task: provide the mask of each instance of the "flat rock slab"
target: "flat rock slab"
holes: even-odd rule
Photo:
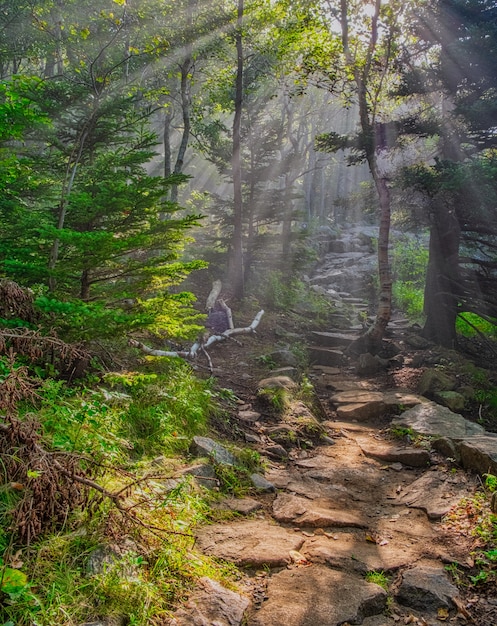
[[[341,532],[335,532],[331,538],[326,536],[316,536],[306,541],[300,552],[311,562],[315,564],[322,564],[335,569],[360,572],[363,576],[367,571],[394,571],[407,566],[419,556],[419,550],[404,540],[401,545],[392,545],[391,541],[386,545],[381,546],[366,540],[366,532],[359,533]]]
[[[419,404],[428,402],[428,400],[422,396],[406,392],[385,392],[371,391],[356,387],[356,388],[342,391],[331,396],[330,403],[337,407],[337,414],[340,419],[347,420],[354,420],[363,421],[369,419],[373,419],[386,413],[390,413],[400,407],[413,407]]]
[[[382,613],[386,606],[387,594],[382,588],[374,584],[365,582],[363,578],[317,565],[283,571],[271,577],[268,587],[268,599],[259,611],[248,620],[248,626],[337,626],[341,624],[361,624],[366,617]]]
[[[298,551],[304,543],[304,537],[292,531],[277,526],[266,521],[247,521],[234,524],[215,524],[207,527],[201,528],[197,534],[197,545],[205,554],[232,561],[239,566],[262,568],[267,567],[273,568],[286,566],[290,561],[289,552],[293,550]]]
[[[227,589],[215,581],[205,577],[200,579],[198,587],[193,593],[186,604],[176,612],[174,617],[168,622],[169,626],[240,626],[244,620],[245,612],[249,605],[249,599],[240,594]]]
[[[360,336],[358,334],[336,333],[313,331],[311,334],[312,338],[318,345],[330,347],[341,347],[350,345],[353,341],[359,339]]]
[[[355,437],[356,441],[365,455],[380,461],[390,463],[399,463],[411,467],[428,467],[430,460],[430,455],[428,451],[420,448],[407,448],[400,446],[394,445],[385,441],[374,439],[370,437]]]
[[[273,504],[273,515],[276,520],[281,523],[291,523],[300,527],[324,528],[329,527],[344,527],[367,528],[367,522],[359,511],[344,510],[329,500],[324,498],[311,501],[305,498],[284,493],[278,495]]]
[[[334,349],[317,347],[309,347],[309,359],[312,365],[322,365],[332,367],[336,367],[342,365],[344,361],[344,355],[342,351]]]
[[[474,470],[482,474],[489,473],[497,475],[497,434],[486,433],[485,435],[477,435],[466,439],[460,442],[458,448],[463,467]]]
[[[399,503],[412,508],[417,508],[423,510],[427,515],[430,520],[439,520],[450,511],[451,508],[460,502],[463,497],[470,496],[474,491],[474,486],[470,483],[465,475],[450,476],[446,473],[437,471],[428,471],[401,492],[398,499]]]
[[[392,421],[392,426],[411,429],[418,434],[447,437],[454,440],[463,439],[475,435],[483,434],[484,430],[481,426],[463,418],[461,415],[453,412],[448,408],[433,402],[426,402],[417,405],[402,413],[402,415]]]

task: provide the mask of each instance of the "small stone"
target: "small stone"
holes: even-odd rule
[[[246,422],[253,423],[259,420],[261,416],[261,414],[255,411],[251,410],[239,410],[238,415],[238,417],[242,420]]]
[[[276,491],[276,487],[263,476],[257,473],[250,474],[250,479],[253,485],[257,490],[267,492],[272,492]]]
[[[201,456],[205,456],[210,457],[217,463],[224,465],[232,466],[237,465],[238,462],[235,456],[229,452],[226,448],[217,442],[207,437],[194,436],[193,441],[197,449],[197,453]]]

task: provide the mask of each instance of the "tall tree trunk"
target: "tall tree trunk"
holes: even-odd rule
[[[375,186],[378,196],[380,211],[380,219],[378,239],[378,270],[380,289],[379,300],[375,322],[363,338],[363,343],[367,351],[374,353],[378,351],[381,345],[385,330],[391,318],[392,300],[392,279],[389,258],[389,237],[391,218],[391,201],[390,192],[386,178],[380,172],[377,162],[374,111],[368,101],[368,94],[367,83],[370,77],[374,54],[376,49],[381,0],[375,0],[375,10],[371,20],[371,30],[368,50],[364,63],[358,63],[353,57],[349,44],[348,7],[347,0],[341,0],[341,14],[342,42],[347,65],[352,69],[356,86],[360,123],[366,158]]]
[[[171,109],[167,109],[164,117],[163,136],[164,158],[164,177],[167,178],[172,175],[172,157],[171,134],[171,127],[172,119],[173,115]]]
[[[180,90],[181,96],[181,104],[183,123],[183,129],[174,169],[174,174],[181,174],[183,171],[185,156],[189,141],[191,128],[191,122],[190,111],[191,107],[190,86],[190,72],[192,63],[191,50],[191,44],[187,48],[189,52],[180,67],[181,79],[181,86]],[[178,195],[178,185],[174,184],[171,188],[171,200],[177,203]]]
[[[426,318],[423,330],[423,336],[437,344],[450,348],[454,348],[456,341],[456,322],[460,292],[459,254],[461,230],[456,212],[449,203],[450,201],[443,198],[435,198],[432,202],[429,250],[429,256],[424,296],[424,311]],[[465,158],[461,148],[461,142],[451,124],[443,124],[439,147],[443,158],[455,162],[461,162]],[[442,114],[446,113],[443,100],[442,105]]]
[[[458,309],[458,294],[460,282],[459,264],[460,228],[455,212],[442,202],[438,202],[433,215],[433,220],[430,231],[429,258],[424,297],[426,319],[423,331],[423,336],[436,343],[449,348],[453,348],[456,341],[456,331],[455,326]]]
[[[230,283],[235,297],[240,298],[244,296],[243,265],[243,209],[241,151],[241,125],[243,101],[243,70],[244,66],[243,51],[243,31],[244,0],[238,0],[236,37],[235,35],[237,58],[237,68],[235,88],[235,106],[233,126],[233,138],[232,171],[234,195],[234,214],[233,231],[229,272]]]

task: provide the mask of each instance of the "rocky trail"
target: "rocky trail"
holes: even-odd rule
[[[497,594],[474,595],[457,588],[447,571],[457,566],[463,569],[474,565],[471,553],[474,540],[451,521],[451,509],[464,498],[472,498],[485,472],[497,473],[497,437],[433,399],[436,393],[425,380],[425,395],[419,393],[420,379],[426,370],[411,367],[423,346],[402,353],[398,349],[380,357],[360,355],[352,361],[344,356],[358,329],[339,328],[333,333],[314,332],[309,335],[309,353],[313,364],[309,376],[317,396],[314,415],[298,397],[281,420],[260,401],[261,390],[294,389],[295,370],[290,363],[264,380],[257,380],[238,363],[233,365],[244,384],[240,388],[236,419],[241,437],[266,459],[264,475],[253,475],[254,492],[251,497],[227,498],[218,505],[237,513],[235,518],[198,529],[196,547],[204,553],[234,563],[242,572],[236,592],[206,578],[170,623],[175,625],[248,626],[392,626],[396,624],[438,625],[445,623],[497,626]],[[327,261],[312,282],[348,308],[364,309],[361,298],[343,288],[346,250],[327,253]],[[228,466],[237,462],[226,448],[208,438],[197,438],[198,455]],[[400,319],[392,325],[390,344],[406,347],[410,331],[406,322]],[[212,479],[202,462],[189,471],[199,478]]]

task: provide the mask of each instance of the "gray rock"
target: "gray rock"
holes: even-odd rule
[[[450,438],[446,437],[441,437],[432,441],[432,449],[438,452],[443,455],[447,459],[453,459],[454,462],[460,464],[461,460],[460,453],[458,448],[454,442]]]
[[[189,475],[193,476],[197,484],[205,488],[213,489],[219,486],[219,485],[214,468],[210,464],[204,463],[200,463],[182,470],[182,475]]]
[[[195,445],[199,456],[206,456],[211,458],[218,464],[233,466],[238,464],[238,461],[234,455],[229,452],[226,448],[217,442],[207,437],[196,436],[192,439]]]
[[[249,498],[228,498],[221,502],[222,507],[229,509],[242,515],[249,515],[254,512],[262,508],[262,504],[256,500]]]
[[[413,334],[406,336],[405,341],[410,347],[421,350],[429,348],[432,344],[431,342],[417,334]]]
[[[265,452],[270,456],[275,457],[279,459],[284,459],[288,457],[288,453],[286,449],[282,446],[278,444],[273,444],[265,446]]]
[[[341,333],[336,333],[313,331],[311,334],[311,338],[318,346],[333,347],[345,347],[359,338],[359,334]]]
[[[370,376],[375,374],[386,369],[388,365],[388,361],[377,356],[369,353],[366,353],[359,355],[356,370],[358,375],[366,376]]]
[[[382,613],[386,605],[387,594],[381,587],[365,581],[359,577],[318,565],[313,565],[309,567],[284,570],[270,578],[268,588],[268,599],[250,622],[252,626],[336,626],[340,624],[362,624],[366,617]]]
[[[463,395],[455,391],[441,391],[434,394],[434,400],[446,407],[455,412],[461,411],[465,408],[466,401]]]
[[[356,437],[356,441],[365,455],[383,462],[390,463],[394,463],[398,462],[410,467],[427,467],[430,462],[430,455],[428,451],[420,448],[407,448],[380,441],[375,439],[363,437]]]
[[[285,376],[290,378],[295,381],[297,380],[298,376],[298,370],[296,367],[288,366],[287,367],[283,367],[275,369],[272,372],[274,376]]]
[[[421,395],[432,395],[438,392],[445,391],[451,391],[455,389],[457,383],[455,378],[441,371],[434,369],[427,369],[422,375],[418,385],[418,390]]]
[[[363,528],[367,526],[366,522],[359,512],[352,511],[341,508],[332,508],[332,503],[325,500],[315,500],[311,501],[305,498],[286,493],[280,493],[273,503],[273,516],[278,522],[285,523],[291,523],[297,526],[302,527],[324,528],[327,527],[348,527]]]
[[[257,421],[261,418],[261,414],[258,412],[251,410],[240,410],[238,413],[238,418],[245,422],[252,423],[253,423]]]
[[[311,347],[309,350],[309,359],[312,364],[317,365],[322,365],[330,367],[334,367],[342,365],[345,359],[344,354],[341,350],[317,347]]]
[[[473,435],[484,433],[484,428],[465,419],[460,415],[434,402],[427,402],[415,406],[402,413],[402,415],[392,421],[392,426],[397,426],[403,428],[410,428],[418,434],[448,437],[454,440],[463,439]]]
[[[434,521],[439,520],[450,511],[451,508],[460,502],[463,497],[470,496],[473,490],[473,486],[457,475],[453,476],[445,472],[431,471],[424,474],[404,489],[399,496],[399,502],[404,504],[412,508],[417,508],[425,511],[429,519]]]
[[[270,482],[263,476],[257,473],[250,474],[250,479],[253,485],[258,491],[267,492],[274,492],[276,489],[274,485]]]
[[[481,474],[489,473],[497,475],[497,434],[491,433],[487,433],[470,437],[460,442],[458,447],[462,464],[464,468],[473,470]]]
[[[298,367],[298,360],[296,356],[288,349],[280,349],[270,353],[270,358],[277,364],[284,367],[288,366],[293,367]]]
[[[103,573],[109,569],[115,567],[121,557],[118,551],[110,545],[102,545],[97,547],[89,554],[86,565],[86,569],[89,575],[98,575]]]
[[[258,383],[258,389],[282,389],[291,390],[296,388],[296,383],[292,379],[287,376],[273,376],[275,377],[266,378],[262,380]]]
[[[200,579],[198,587],[190,597],[186,604],[175,613],[173,619],[169,622],[170,626],[240,626],[244,620],[245,613],[250,601],[243,595],[227,589],[214,580],[205,577]]]
[[[402,582],[397,592],[396,596],[397,602],[415,609],[431,611],[436,611],[440,608],[445,608],[449,609],[454,607],[453,598],[458,597],[458,591],[456,587],[450,583],[444,570],[440,568],[428,567],[419,566],[404,572],[402,576]]]

